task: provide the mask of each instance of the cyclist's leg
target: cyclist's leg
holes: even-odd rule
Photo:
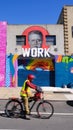
[[[25,112],[26,112],[26,118],[30,118],[31,117],[27,117],[29,114],[30,116],[30,110],[29,103],[28,99],[31,97],[34,97],[34,94],[30,92],[29,94],[28,92],[28,96],[24,97],[23,98],[24,102]]]
[[[28,105],[29,107],[28,98],[29,97],[25,96],[27,97],[23,96],[22,97],[23,102],[25,113],[23,114],[29,114],[29,108]]]
[[[31,97],[34,97],[34,95],[31,91],[29,94],[28,92],[28,96],[26,96],[24,100],[25,100],[24,103],[25,101],[25,106],[26,114],[30,114],[30,113],[29,100],[27,100]]]
[[[29,113],[30,115],[29,106],[28,97],[24,97],[24,102],[26,115],[26,119],[30,119]]]
[[[24,97],[24,102],[26,114],[29,114],[29,108],[28,97]]]

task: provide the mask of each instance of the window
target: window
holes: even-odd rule
[[[56,45],[56,36],[54,35],[50,35],[52,36],[49,35],[47,36],[46,37],[46,44],[49,45]]]
[[[73,39],[73,25],[71,28],[72,36]]]
[[[16,37],[16,45],[25,45],[26,43],[26,36],[18,35]]]

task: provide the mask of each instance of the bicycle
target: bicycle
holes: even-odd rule
[[[53,106],[49,101],[45,100],[44,99],[44,93],[42,92],[36,92],[34,95],[34,97],[29,98],[29,104],[33,101],[32,105],[30,105],[30,113],[31,115],[31,111],[34,106],[37,102],[38,101],[39,101],[36,107],[36,109],[37,117],[43,119],[48,119],[53,115],[54,111],[54,107]],[[10,98],[8,102],[6,104],[5,108],[5,112],[7,116],[8,117],[12,118],[19,117],[22,115],[26,115],[23,113],[25,113],[25,109],[24,105],[23,100],[22,98],[18,99],[20,98]]]

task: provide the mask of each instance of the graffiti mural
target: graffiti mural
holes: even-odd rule
[[[52,59],[41,59],[40,57],[40,61],[37,57],[37,59],[24,59],[23,57],[23,60],[19,59],[18,60],[18,86],[22,86],[22,85],[24,81],[27,77],[27,75],[32,73],[33,74],[37,77],[36,78],[34,82],[35,83],[40,86],[46,86],[50,85],[50,73],[53,72],[54,72],[54,65]]]
[[[71,84],[73,83],[73,57],[69,56],[67,56],[57,55],[55,58],[55,86],[59,87],[63,87],[64,85],[68,86],[66,85]]]
[[[49,33],[45,28],[38,26],[32,26],[28,28],[21,34],[24,35],[26,39],[24,40],[26,41],[24,45],[22,47],[23,57],[39,57],[37,58],[42,57],[44,58],[45,57],[52,57],[54,55],[55,51],[54,47],[56,46],[52,45],[57,43],[54,41],[55,36],[54,38],[54,35],[52,38]]]
[[[54,70],[54,66],[52,60],[50,59],[39,59],[41,60],[37,59],[32,59],[28,64],[26,67],[27,70],[41,70],[39,69],[46,71],[53,71]]]
[[[22,36],[24,36],[25,40],[24,41],[24,45],[21,45],[22,50],[22,54],[19,55],[15,54],[6,55],[6,66],[4,67],[6,71],[6,76],[4,80],[3,80],[4,76],[4,70],[2,73],[3,75],[1,75],[0,80],[3,81],[1,80],[6,81],[5,84],[6,87],[14,87],[18,86],[21,87],[24,81],[27,77],[28,74],[33,74],[37,77],[36,78],[34,81],[35,84],[41,86],[51,86],[62,87],[65,83],[66,85],[73,81],[73,57],[69,56],[59,55],[55,55],[51,52],[58,51],[54,49],[53,43],[49,42],[51,41],[50,33],[47,30],[40,26],[31,26],[29,27],[23,31]],[[50,41],[48,40],[50,37]],[[4,66],[5,64],[3,60]],[[53,39],[52,40],[53,42]]]
[[[49,35],[49,32],[47,30],[40,26],[32,26],[28,28],[21,34],[25,36],[26,36],[26,44],[22,46],[24,47],[22,48],[32,48],[30,41],[34,44],[36,44],[33,46],[37,47],[48,48],[48,46],[46,44],[46,35]],[[38,45],[37,46],[37,44],[38,44]]]
[[[22,85],[24,81],[27,77],[27,75],[31,73],[33,74],[37,77],[35,81],[34,80],[35,84],[42,86],[48,86],[50,85],[50,81],[52,74],[54,71],[54,65],[52,59],[49,57],[53,57],[53,56],[49,51],[51,45],[47,42],[46,37],[49,36],[49,32],[44,28],[40,26],[31,26],[27,28],[27,29],[23,31],[22,35],[25,36],[25,43],[22,47],[23,60],[22,57],[19,59],[18,60],[18,86],[22,86]]]
[[[34,59],[24,59],[24,56],[20,57],[20,55],[18,55],[14,54],[16,55],[11,55],[6,57],[6,85],[7,87],[11,87],[22,86],[22,85],[24,81],[27,77],[27,75],[31,73],[35,75],[36,77],[35,81],[33,82],[40,86],[53,86],[53,85],[57,87],[61,87],[65,84],[66,85],[73,82],[73,58],[69,56],[65,56],[59,55],[55,57],[55,61],[53,62],[54,61],[50,58],[48,59],[44,59],[40,58],[40,61],[38,58]],[[54,65],[55,63],[55,67]]]
[[[17,76],[18,78],[17,70],[18,72],[17,67],[18,69],[17,59],[18,55],[17,54],[13,55],[11,54],[8,56],[6,56],[6,85],[4,86],[9,87],[16,87],[17,85]]]
[[[7,27],[7,23],[5,22],[0,22],[0,62],[1,60],[0,65],[0,87],[4,87],[5,85],[5,74],[6,64],[5,66],[6,60],[6,39]]]

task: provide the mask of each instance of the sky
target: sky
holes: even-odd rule
[[[7,21],[8,24],[56,24],[60,14],[63,7],[63,6],[68,5],[73,5],[73,0],[0,0],[0,21]]]

